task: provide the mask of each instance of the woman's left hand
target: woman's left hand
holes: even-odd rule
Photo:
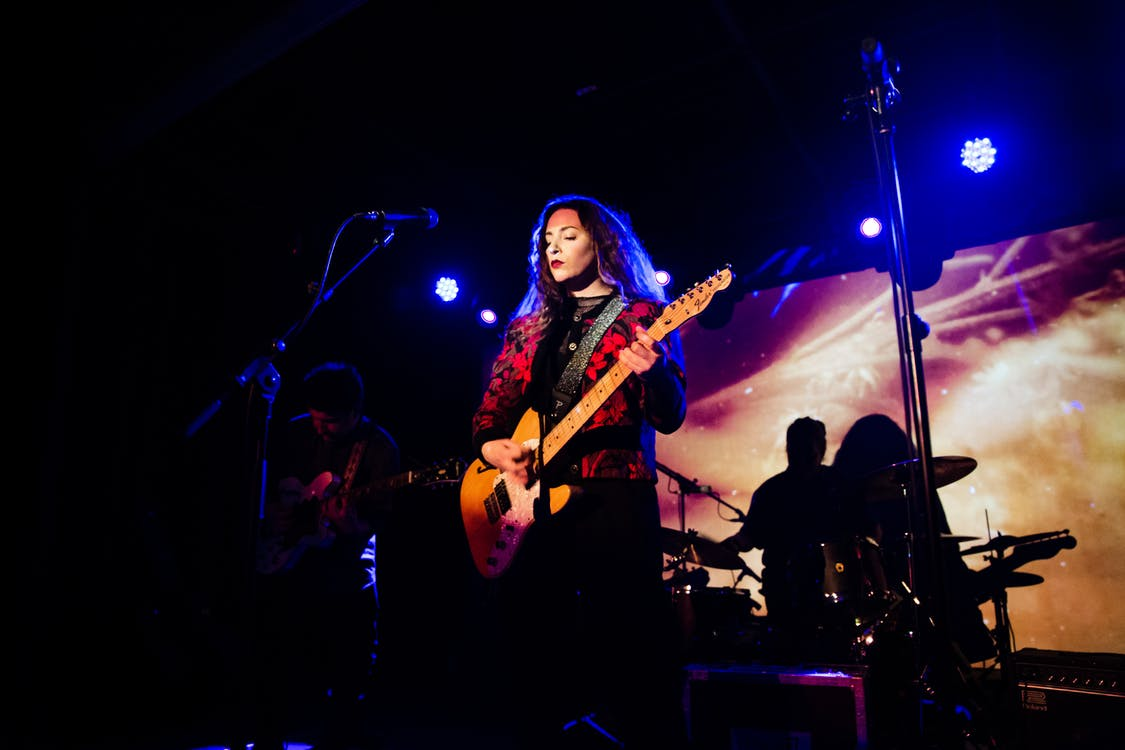
[[[663,346],[649,335],[642,326],[637,325],[635,329],[636,338],[629,346],[621,350],[619,354],[619,359],[625,366],[642,377],[655,367],[663,364],[664,352]]]

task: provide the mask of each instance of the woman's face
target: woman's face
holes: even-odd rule
[[[582,227],[577,211],[570,208],[560,208],[549,217],[544,235],[547,245],[544,254],[554,280],[573,295],[594,287],[599,291],[606,286],[599,276],[593,239],[589,233]]]

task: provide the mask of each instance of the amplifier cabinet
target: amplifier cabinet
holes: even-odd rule
[[[1087,653],[1021,649],[1013,655],[1019,695],[1022,746],[1030,750],[1081,750],[1125,746],[1125,655],[1109,653]]]
[[[867,667],[854,665],[811,668],[752,664],[687,664],[684,704],[694,750],[848,750],[868,747],[867,697]]]

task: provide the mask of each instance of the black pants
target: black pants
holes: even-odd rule
[[[641,482],[588,483],[580,497],[575,497],[556,515],[532,524],[511,567],[498,582],[495,595],[498,621],[494,632],[504,694],[517,706],[527,747],[571,746],[587,737],[591,747],[612,747],[604,733],[631,748],[678,748],[684,745],[680,638],[672,602],[664,587],[659,509],[654,486]]]

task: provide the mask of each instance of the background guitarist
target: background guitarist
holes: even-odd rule
[[[310,369],[300,385],[300,400],[306,410],[282,426],[271,467],[272,494],[260,530],[257,623],[256,713],[259,727],[254,747],[275,749],[306,726],[324,726],[335,735],[319,738],[318,745],[358,743],[361,724],[359,697],[368,686],[376,633],[377,600],[372,589],[369,565],[361,558],[369,541],[385,520],[389,497],[377,492],[347,494],[348,489],[366,486],[399,471],[400,451],[392,436],[364,414],[364,381],[355,366],[344,362],[327,362]],[[326,485],[321,481],[327,471],[337,480]]]
[[[578,489],[557,513],[535,520],[509,570],[495,581],[496,653],[508,653],[499,673],[508,682],[507,705],[517,706],[528,747],[553,747],[566,723],[583,719],[568,732],[591,732],[590,721],[630,747],[659,748],[682,746],[684,734],[679,699],[680,664],[670,598],[664,593],[654,434],[676,431],[685,417],[685,377],[677,332],[657,342],[645,333],[661,313],[667,298],[656,280],[650,257],[633,231],[627,216],[590,197],[568,195],[549,201],[538,218],[530,248],[530,286],[507,328],[481,403],[472,420],[474,446],[482,462],[523,483],[539,478],[534,450],[512,438],[520,421],[530,409],[542,417],[541,436],[619,360],[633,372],[547,466],[542,485],[569,485]],[[619,299],[625,305],[594,346],[573,393],[558,388],[561,374],[604,308]]]

